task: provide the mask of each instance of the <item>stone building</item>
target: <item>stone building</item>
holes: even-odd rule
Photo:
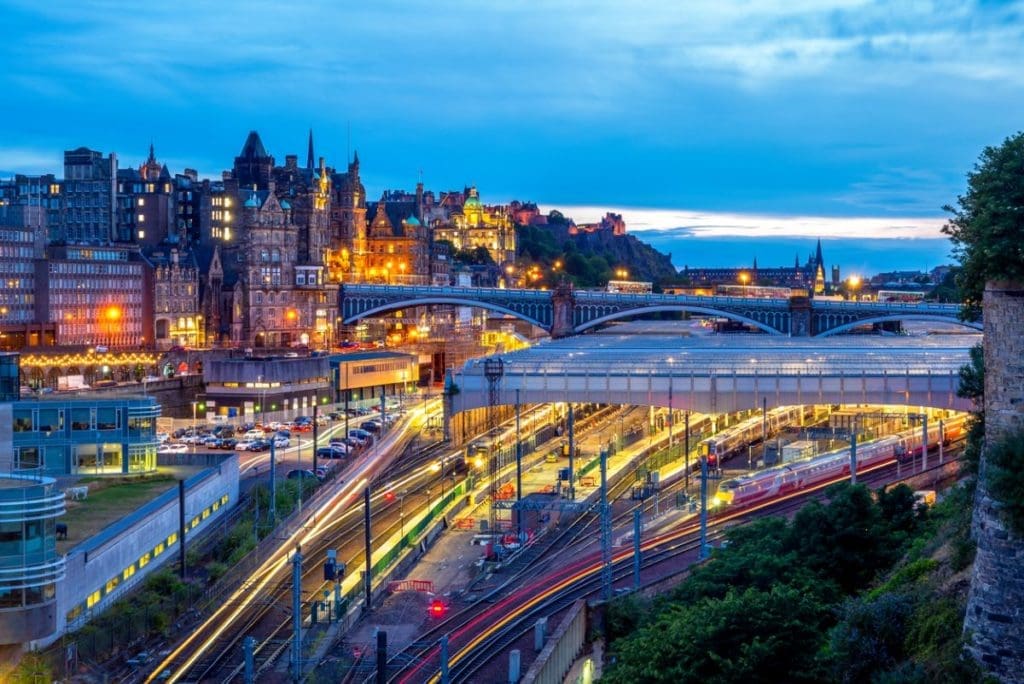
[[[155,345],[158,350],[166,350],[174,346],[205,347],[203,319],[199,303],[199,272],[191,254],[182,254],[172,248],[168,254],[155,253],[149,258],[153,266],[154,296],[154,324]]]
[[[488,207],[481,203],[476,187],[470,187],[466,193],[465,201],[461,208],[452,211],[448,223],[432,224],[434,240],[442,240],[450,242],[456,250],[465,250],[470,251],[480,247],[486,248],[494,261],[499,265],[514,262],[516,253],[516,236],[512,219],[505,207]]]
[[[255,130],[249,134],[231,173],[219,184],[210,186],[211,219],[209,232],[197,252],[198,267],[205,273],[202,296],[203,320],[208,338],[218,343],[259,347],[285,347],[297,345],[327,345],[337,310],[337,287],[328,283],[324,260],[330,246],[330,173],[321,160],[319,168],[298,167],[296,156],[288,156],[284,167],[276,167]]]
[[[367,238],[365,282],[410,285],[427,284],[430,280],[430,232],[419,220],[415,203],[401,200],[389,200],[386,192],[380,201],[368,204],[368,211],[372,212],[373,218],[369,226]]]
[[[148,159],[137,169],[128,168],[117,170],[117,240],[125,242],[133,242],[148,250],[168,241],[177,244],[181,241],[177,233],[175,192],[173,180],[166,166],[156,161],[153,145],[150,146]]]

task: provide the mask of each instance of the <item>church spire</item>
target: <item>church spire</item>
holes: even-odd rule
[[[816,254],[816,265],[823,267],[824,266],[822,250],[821,241],[819,237],[817,241]]]
[[[149,148],[149,156],[147,160],[147,164],[154,163],[156,162],[155,155],[154,146],[151,140]]]
[[[313,133],[312,128],[310,128],[308,138],[307,168],[307,169],[311,169],[315,168],[314,144],[313,139]]]

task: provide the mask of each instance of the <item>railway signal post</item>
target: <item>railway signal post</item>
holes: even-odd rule
[[[641,511],[638,507],[634,512],[633,516],[634,536],[633,572],[634,576],[634,589],[639,590],[641,582],[640,576],[641,562],[641,544],[642,522],[642,515]]]
[[[302,680],[302,639],[301,635],[302,625],[301,599],[302,591],[302,558],[300,547],[296,545],[292,560],[293,571],[292,584],[292,594],[293,626],[291,660],[292,658],[292,680],[298,682]]]
[[[612,597],[612,562],[611,541],[612,523],[607,494],[607,451],[602,448],[600,452],[600,472],[601,478],[600,501],[601,545],[602,565],[602,581],[604,589],[604,597],[606,601],[610,601]]]

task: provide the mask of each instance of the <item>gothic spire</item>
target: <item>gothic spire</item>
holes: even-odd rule
[[[816,256],[816,264],[823,267],[824,264],[823,259],[821,241],[819,237],[817,241]]]
[[[313,169],[315,166],[314,145],[313,138],[313,133],[312,128],[310,128],[308,138],[307,168],[308,169]]]
[[[149,148],[149,156],[146,163],[156,163],[155,155],[154,146],[151,140]]]

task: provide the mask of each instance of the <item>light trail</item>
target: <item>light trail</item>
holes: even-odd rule
[[[381,456],[410,431],[419,429],[427,412],[425,407],[417,407],[409,411],[409,421],[402,429],[393,432],[377,446],[376,453],[369,452],[363,456],[351,478],[323,507],[308,514],[313,523],[312,527],[299,526],[251,575],[256,584],[251,581],[240,586],[199,626],[164,658],[161,662],[146,678],[147,683],[156,680],[188,649],[192,649],[182,664],[165,680],[172,684],[180,679],[233,623],[256,602],[260,594],[288,564],[291,551],[296,547],[312,541],[318,536],[340,522],[336,517],[343,517],[346,511],[340,510],[352,503],[372,478],[366,474],[378,465]],[[215,623],[219,623],[205,639],[198,643],[200,636]]]
[[[543,601],[577,583],[588,579],[601,571],[602,565],[600,561],[577,570],[580,565],[591,562],[591,558],[600,554],[592,552],[585,558],[562,571],[571,573],[551,586],[527,599],[521,596],[544,579],[525,587],[484,613],[470,621],[457,630],[453,636],[457,636],[476,626],[491,613],[503,608],[506,612],[498,621],[484,629],[449,659],[449,667],[454,666],[493,634]],[[847,480],[849,476],[841,476],[831,480],[793,492],[784,496],[715,517],[713,525],[720,526],[727,522],[756,513],[770,507],[817,492],[839,482]],[[699,523],[691,521],[678,530],[663,534],[641,542],[641,552],[649,551],[661,545],[679,541],[699,530]],[[632,557],[633,548],[613,552],[611,563],[614,565]],[[892,459],[858,472],[865,475],[893,465],[897,460]],[[429,681],[433,684],[440,681],[440,674],[435,672]],[[407,682],[418,672],[417,668],[400,681]],[[428,654],[423,661],[434,656],[436,649]]]

